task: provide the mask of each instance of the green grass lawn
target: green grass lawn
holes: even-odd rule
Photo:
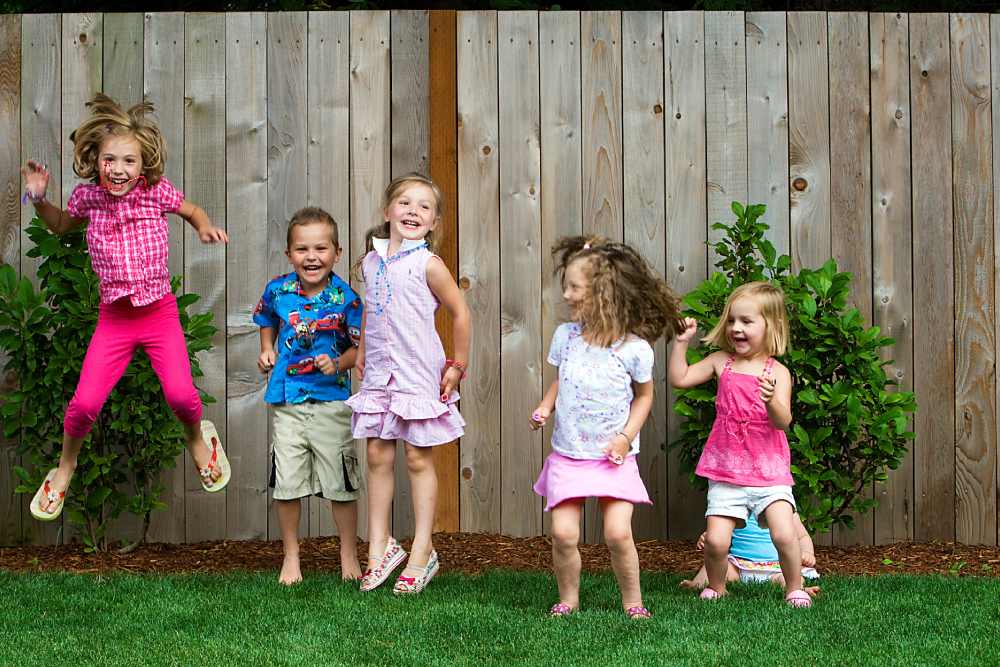
[[[306,574],[306,582],[289,590],[277,585],[275,573],[157,577],[122,574],[108,577],[0,572],[0,665],[100,664],[105,665],[406,665],[734,665],[994,665],[1000,663],[1000,578],[885,576],[874,578],[825,577],[823,596],[810,610],[791,610],[782,603],[779,590],[770,586],[733,585],[728,599],[708,604],[677,588],[678,576],[656,574],[644,575],[644,595],[655,618],[645,622],[628,622],[620,611],[616,587],[610,573],[583,577],[582,612],[570,618],[548,619],[545,612],[556,597],[554,578],[543,573],[493,572],[482,576],[442,575],[419,597],[402,599],[392,596],[388,587],[364,595],[334,576]]]

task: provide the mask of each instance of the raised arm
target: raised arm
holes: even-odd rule
[[[715,372],[716,353],[712,354],[693,365],[688,365],[686,355],[689,343],[697,331],[697,322],[692,318],[684,318],[685,329],[673,342],[668,363],[668,380],[674,388],[690,388],[701,384],[709,380]]]
[[[70,216],[67,212],[52,204],[45,198],[49,177],[49,172],[45,166],[33,160],[29,160],[20,170],[25,182],[25,196],[31,200],[36,213],[45,223],[49,230],[56,234],[61,235],[73,229],[85,221]]]

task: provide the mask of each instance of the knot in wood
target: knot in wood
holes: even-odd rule
[[[793,180],[792,184],[793,188],[797,191],[804,191],[808,187],[808,183],[806,179],[801,177],[798,177]]]

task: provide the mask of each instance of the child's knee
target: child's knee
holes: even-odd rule
[[[379,469],[390,468],[394,465],[395,457],[395,442],[390,446],[383,444],[369,444],[367,448],[367,464],[369,469]]]
[[[616,550],[627,548],[634,543],[630,525],[612,525],[605,523],[604,530],[604,535],[605,541],[610,548]]]
[[[194,385],[184,386],[164,386],[164,396],[169,407],[182,423],[191,424],[200,421],[202,414],[201,399]]]
[[[731,540],[731,536],[717,532],[707,532],[705,539],[705,544],[704,546],[706,555],[714,557],[726,556],[729,553]]]
[[[90,430],[99,415],[104,403],[103,399],[79,395],[75,395],[67,406],[64,421],[64,429],[71,437],[84,437]]]
[[[433,460],[431,450],[410,445],[406,445],[406,460],[408,472],[414,474],[419,474],[433,469]]]
[[[559,524],[553,523],[552,530],[552,534],[553,544],[560,548],[572,548],[577,546],[579,541],[579,524],[565,523],[567,524]]]

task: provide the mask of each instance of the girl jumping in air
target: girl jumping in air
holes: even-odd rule
[[[585,498],[598,497],[604,518],[604,533],[628,618],[651,618],[643,604],[639,576],[639,563],[631,528],[634,503],[651,504],[635,459],[639,449],[639,433],[652,407],[654,354],[651,344],[666,333],[668,339],[681,330],[677,299],[666,284],[632,247],[597,237],[562,238],[552,250],[572,320],[555,329],[547,360],[559,369],[558,376],[530,418],[531,429],[541,428],[555,410],[552,448],[533,490],[546,498],[546,510],[552,512],[553,562],[560,600],[550,608],[550,616],[568,616],[578,608],[581,561],[578,549],[580,517]]]
[[[74,173],[91,182],[76,186],[63,211],[45,198],[49,175],[46,167],[30,159],[21,171],[25,181],[25,196],[51,231],[59,235],[87,222],[87,241],[93,269],[99,277],[101,301],[96,329],[89,343],[76,391],[66,410],[62,451],[58,467],[50,470],[30,505],[32,516],[47,522],[60,516],[82,444],[109,394],[122,376],[138,346],[144,348],[163,387],[168,404],[184,426],[186,444],[198,470],[203,488],[210,493],[224,489],[230,477],[229,465],[213,424],[201,421],[202,405],[191,375],[188,353],[168,272],[168,212],[180,215],[195,229],[202,243],[229,242],[225,231],[214,226],[203,210],[189,201],[163,176],[166,154],[162,133],[148,115],[154,111],[151,103],[144,102],[124,111],[113,99],[99,93],[87,105],[91,115],[69,136],[74,145]]]
[[[708,585],[701,591],[701,599],[716,599],[726,594],[727,562],[734,527],[743,526],[751,512],[763,527],[767,527],[778,554],[790,606],[811,607],[811,596],[803,589],[801,550],[795,517],[796,507],[791,487],[794,483],[790,471],[790,452],[785,433],[791,422],[791,375],[787,369],[773,358],[784,354],[790,336],[782,291],[766,282],[751,282],[734,289],[716,326],[703,340],[721,349],[689,367],[686,358],[688,343],[696,333],[697,321],[687,317],[684,330],[675,341],[669,360],[669,380],[675,388],[691,388],[718,377],[715,422],[695,472],[709,480],[704,556]]]
[[[441,219],[442,193],[430,178],[413,173],[394,179],[385,190],[381,206],[384,221],[368,232],[368,252],[359,263],[366,288],[361,340],[355,364],[362,381],[361,390],[346,402],[354,411],[352,422],[354,438],[367,438],[369,517],[369,562],[361,583],[361,591],[370,591],[385,582],[407,555],[388,531],[394,488],[394,464],[397,440],[403,440],[414,505],[415,533],[408,564],[395,583],[394,594],[420,593],[440,568],[431,540],[437,497],[437,478],[432,459],[432,448],[463,436],[465,423],[456,406],[459,396],[456,390],[467,369],[470,335],[470,315],[463,296],[443,261],[433,253],[434,231]],[[440,304],[454,317],[454,359],[447,359],[435,329],[434,314]]]

